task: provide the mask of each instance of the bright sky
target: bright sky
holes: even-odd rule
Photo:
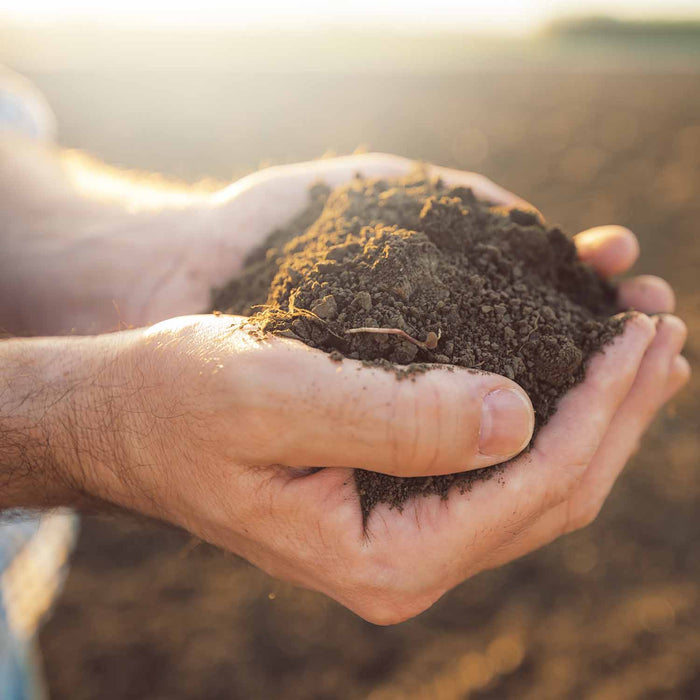
[[[166,26],[179,25],[205,27],[231,26],[235,27],[260,26],[270,27],[311,25],[321,23],[384,24],[405,24],[421,27],[455,27],[472,29],[523,32],[536,27],[555,16],[577,14],[602,14],[636,18],[700,18],[700,0],[672,0],[666,3],[655,0],[427,0],[307,0],[169,0],[25,0],[13,3],[0,0],[0,18],[7,20],[95,20],[131,24]]]

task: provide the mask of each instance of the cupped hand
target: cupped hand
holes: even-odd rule
[[[529,439],[533,419],[527,399],[518,386],[501,376],[438,368],[407,381],[349,360],[334,364],[325,354],[284,338],[257,339],[245,330],[243,318],[206,316],[175,319],[137,333],[119,364],[127,394],[136,368],[141,377],[139,407],[129,419],[131,440],[119,446],[126,470],[98,476],[88,489],[106,498],[182,525],[199,536],[243,556],[274,575],[326,593],[370,621],[387,625],[418,615],[454,585],[483,570],[499,566],[593,520],[616,479],[657,410],[687,382],[690,367],[681,354],[686,332],[683,322],[672,315],[674,295],[665,281],[639,276],[620,285],[620,305],[661,316],[631,315],[623,333],[590,362],[586,380],[567,394],[529,452],[515,459],[497,479],[476,483],[469,493],[451,492],[446,500],[433,495],[409,501],[401,512],[379,504],[364,525],[351,469],[364,468],[402,476],[434,475],[496,464],[519,452]],[[363,156],[279,169],[256,176],[221,196],[229,207],[241,196],[242,252],[302,206],[308,184],[319,177],[337,185],[359,170],[366,175],[401,174],[410,163],[385,156]],[[639,253],[634,235],[621,227],[603,227],[579,234],[575,241],[581,255],[606,276],[626,271]],[[435,169],[445,179],[473,187],[477,195],[508,206],[529,206],[478,175]]]
[[[265,240],[268,234],[276,228],[284,225],[307,205],[309,187],[320,180],[333,187],[349,182],[357,173],[367,177],[396,177],[407,174],[415,165],[415,161],[390,154],[373,153],[324,159],[263,169],[241,179],[199,203],[186,237],[169,240],[168,250],[154,250],[149,258],[169,256],[168,269],[159,285],[155,285],[143,312],[139,314],[138,325],[157,322],[174,316],[205,312],[210,306],[212,288],[221,286],[243,267],[247,255]],[[638,253],[638,246],[633,236],[619,227],[599,227],[579,235],[576,241],[583,256],[597,252],[596,264],[602,275],[609,276],[626,271]],[[494,183],[481,174],[427,165],[430,173],[452,184],[470,187],[478,197],[506,207],[514,207],[538,212],[532,204]],[[636,305],[648,312],[665,311],[673,294],[667,284],[653,276],[642,276],[623,282],[621,289],[621,309]]]

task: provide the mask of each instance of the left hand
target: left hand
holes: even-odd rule
[[[169,264],[162,284],[156,287],[136,318],[124,318],[131,325],[146,325],[177,315],[205,312],[209,307],[211,289],[224,283],[243,267],[247,255],[266,238],[271,231],[283,225],[303,209],[308,200],[308,189],[315,181],[323,181],[334,187],[349,181],[359,172],[366,177],[393,177],[405,174],[414,166],[414,161],[390,154],[365,154],[326,159],[268,168],[245,177],[213,195],[202,204],[196,204],[197,211],[187,234],[178,238],[178,246],[169,249],[173,259]],[[603,226],[585,231],[574,238],[580,255],[606,277],[625,273],[636,260],[640,249],[635,238],[627,229],[616,226]],[[620,309],[632,308],[650,313],[673,311],[674,297],[669,285],[657,277],[646,275],[623,281],[620,287]],[[432,166],[430,172],[450,183],[471,187],[477,196],[503,206],[535,210],[531,204],[502,188],[480,174]],[[164,256],[167,252],[155,250],[150,257]]]

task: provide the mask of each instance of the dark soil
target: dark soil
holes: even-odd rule
[[[622,322],[611,317],[615,312],[615,289],[579,260],[573,242],[557,228],[546,227],[534,213],[514,209],[507,211],[476,199],[472,190],[429,179],[421,168],[405,178],[364,180],[360,177],[332,192],[322,184],[311,188],[309,207],[286,228],[273,232],[263,246],[251,255],[243,272],[215,295],[214,310],[253,316],[262,331],[295,339],[328,352],[336,359],[347,357],[387,366],[408,365],[410,370],[425,370],[429,363],[448,364],[498,373],[518,382],[530,395],[536,414],[535,433],[551,417],[561,396],[584,377],[586,360],[621,330]],[[474,480],[491,476],[492,468],[430,478],[399,478],[358,469],[355,474],[364,517],[381,501],[399,508],[412,495],[447,494],[453,484],[467,489]]]

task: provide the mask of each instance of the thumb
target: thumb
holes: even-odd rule
[[[257,411],[275,412],[267,418],[275,427],[276,441],[264,448],[266,462],[298,467],[346,467],[361,468],[399,476],[435,475],[476,469],[502,462],[519,453],[529,443],[534,425],[534,413],[528,397],[516,383],[499,375],[438,365],[422,373],[402,378],[392,371],[364,366],[361,362],[346,359],[339,363],[330,361],[328,355],[285,339],[274,338],[259,349],[266,357],[256,365],[265,376],[256,378],[256,372],[247,374],[251,392],[261,402]],[[274,395],[259,391],[262,382]]]

